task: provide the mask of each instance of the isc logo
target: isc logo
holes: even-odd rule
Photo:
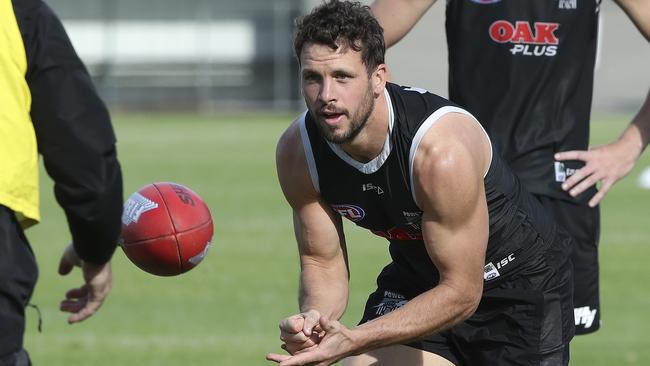
[[[504,267],[516,259],[514,255],[514,253],[513,253],[499,261],[496,265],[497,269],[502,269],[500,268]]]
[[[514,55],[519,54],[529,56],[554,56],[557,52],[559,40],[555,33],[559,27],[559,23],[536,22],[531,26],[530,22],[524,21],[517,21],[514,25],[508,21],[504,20],[498,20],[491,24],[489,31],[490,38],[498,43],[510,43],[514,45],[509,51]]]

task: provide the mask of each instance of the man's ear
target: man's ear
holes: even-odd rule
[[[386,64],[379,64],[375,70],[372,74],[371,77],[373,88],[375,95],[381,95],[385,87],[387,80],[388,82],[389,74],[388,69]]]

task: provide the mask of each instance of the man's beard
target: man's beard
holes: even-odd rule
[[[309,111],[317,122],[317,125],[323,137],[331,143],[340,144],[346,143],[352,141],[361,131],[366,124],[371,114],[374,109],[375,103],[374,93],[370,87],[368,87],[367,92],[361,104],[354,115],[350,119],[350,125],[343,135],[336,135],[331,131],[326,123],[320,121],[317,114],[313,111]],[[342,111],[337,111],[347,116],[348,114],[346,109]]]

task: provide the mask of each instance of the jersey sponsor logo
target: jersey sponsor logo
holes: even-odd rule
[[[158,204],[155,202],[150,200],[144,196],[137,192],[129,197],[125,203],[123,209],[123,213],[121,218],[122,224],[126,226],[132,223],[137,223],[141,215],[146,212],[157,208]]]
[[[409,227],[410,229],[414,230],[418,233],[420,233],[422,229],[421,227],[422,215],[422,211],[412,212],[403,211],[402,213],[405,221],[405,225]]]
[[[503,0],[470,0],[473,2],[479,4],[491,4],[500,2]]]
[[[397,240],[401,241],[418,240],[424,240],[418,224],[416,227],[413,227],[413,231],[406,228],[401,228],[395,227],[388,230],[380,231],[382,230],[370,230],[374,234],[383,237],[389,240]]]
[[[555,161],[557,162],[554,162],[555,180],[557,182],[564,182],[571,176],[575,173],[577,169],[574,169],[566,167],[564,163]]]
[[[582,325],[586,328],[590,328],[593,324],[597,313],[597,309],[592,309],[588,306],[578,308],[574,308],[575,325],[578,326]]]
[[[559,27],[559,23],[535,22],[531,28],[531,23],[524,21],[517,21],[514,25],[508,21],[504,20],[500,20],[494,22],[490,27],[490,37],[495,41],[499,43],[515,43],[538,44],[548,44],[557,45],[559,40],[554,33]]]
[[[331,206],[334,210],[342,216],[354,222],[362,220],[365,216],[365,211],[360,207],[355,205],[347,204],[336,204]]]
[[[559,0],[559,1],[558,5],[559,9],[576,9],[577,7],[577,0]]]
[[[501,44],[511,44],[512,46],[509,50],[513,55],[536,56],[556,56],[560,39],[554,34],[559,27],[559,23],[539,22],[535,22],[531,25],[529,21],[517,21],[513,24],[506,20],[499,20],[492,23],[489,29],[489,34],[492,40]]]
[[[384,192],[382,188],[378,186],[376,186],[372,183],[367,183],[362,185],[362,191],[366,192],[367,191],[374,191],[379,195],[383,194]]]
[[[408,302],[403,295],[389,291],[384,291],[384,297],[381,302],[377,305],[373,306],[374,309],[376,309],[376,315],[380,316],[388,313],[393,311],[398,308],[402,307],[404,305]]]

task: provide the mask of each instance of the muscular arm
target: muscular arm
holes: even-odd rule
[[[443,118],[427,132],[418,149],[413,166],[413,176],[417,203],[423,211],[422,228],[426,247],[432,261],[441,274],[440,283],[434,288],[414,298],[401,308],[351,330],[361,339],[362,351],[409,340],[446,329],[462,321],[473,314],[481,298],[483,282],[483,271],[488,235],[488,216],[484,190],[483,173],[489,164],[490,150],[487,140],[478,126],[467,117],[459,114],[449,114]]]
[[[295,234],[298,245],[301,266],[299,304],[302,312],[316,310],[329,318],[339,319],[346,309],[348,296],[348,276],[347,257],[341,219],[324,204],[315,190],[310,179],[304,152],[297,123],[294,123],[279,140],[276,154],[278,177],[285,196],[292,208]]]
[[[340,217],[333,217],[333,213],[325,208],[321,202],[315,202],[303,207],[294,214],[294,229],[299,248],[301,269],[300,282],[299,305],[302,312],[316,310],[323,315],[333,319],[339,319],[346,309],[348,297],[348,277],[347,258],[344,246],[342,227]]]
[[[624,11],[647,40],[650,41],[650,3],[646,0],[615,0],[616,2]]]
[[[635,153],[638,153],[637,157],[643,152],[650,142],[650,91],[649,91],[641,108],[624,132],[620,139],[629,140]]]
[[[640,155],[650,142],[650,90],[640,110],[622,135],[621,139],[628,140]],[[625,12],[646,39],[650,42],[650,2],[645,0],[615,0],[618,4]]]
[[[100,265],[109,261],[116,247],[121,225],[122,199],[122,176],[115,145],[115,138],[108,111],[99,97],[83,64],[76,54],[60,21],[45,3],[35,0],[14,2],[16,15],[23,37],[29,66],[26,77],[32,97],[31,113],[39,149],[43,157],[46,170],[55,182],[54,189],[56,198],[66,215],[76,252],[84,261]]]
[[[371,6],[373,14],[384,29],[384,35],[386,47],[390,47],[402,39],[415,25],[419,20],[434,3],[437,0],[375,0]]]
[[[646,99],[642,107],[632,122],[632,123],[638,131],[640,138],[641,146],[643,151],[650,143],[650,90],[646,97]]]

